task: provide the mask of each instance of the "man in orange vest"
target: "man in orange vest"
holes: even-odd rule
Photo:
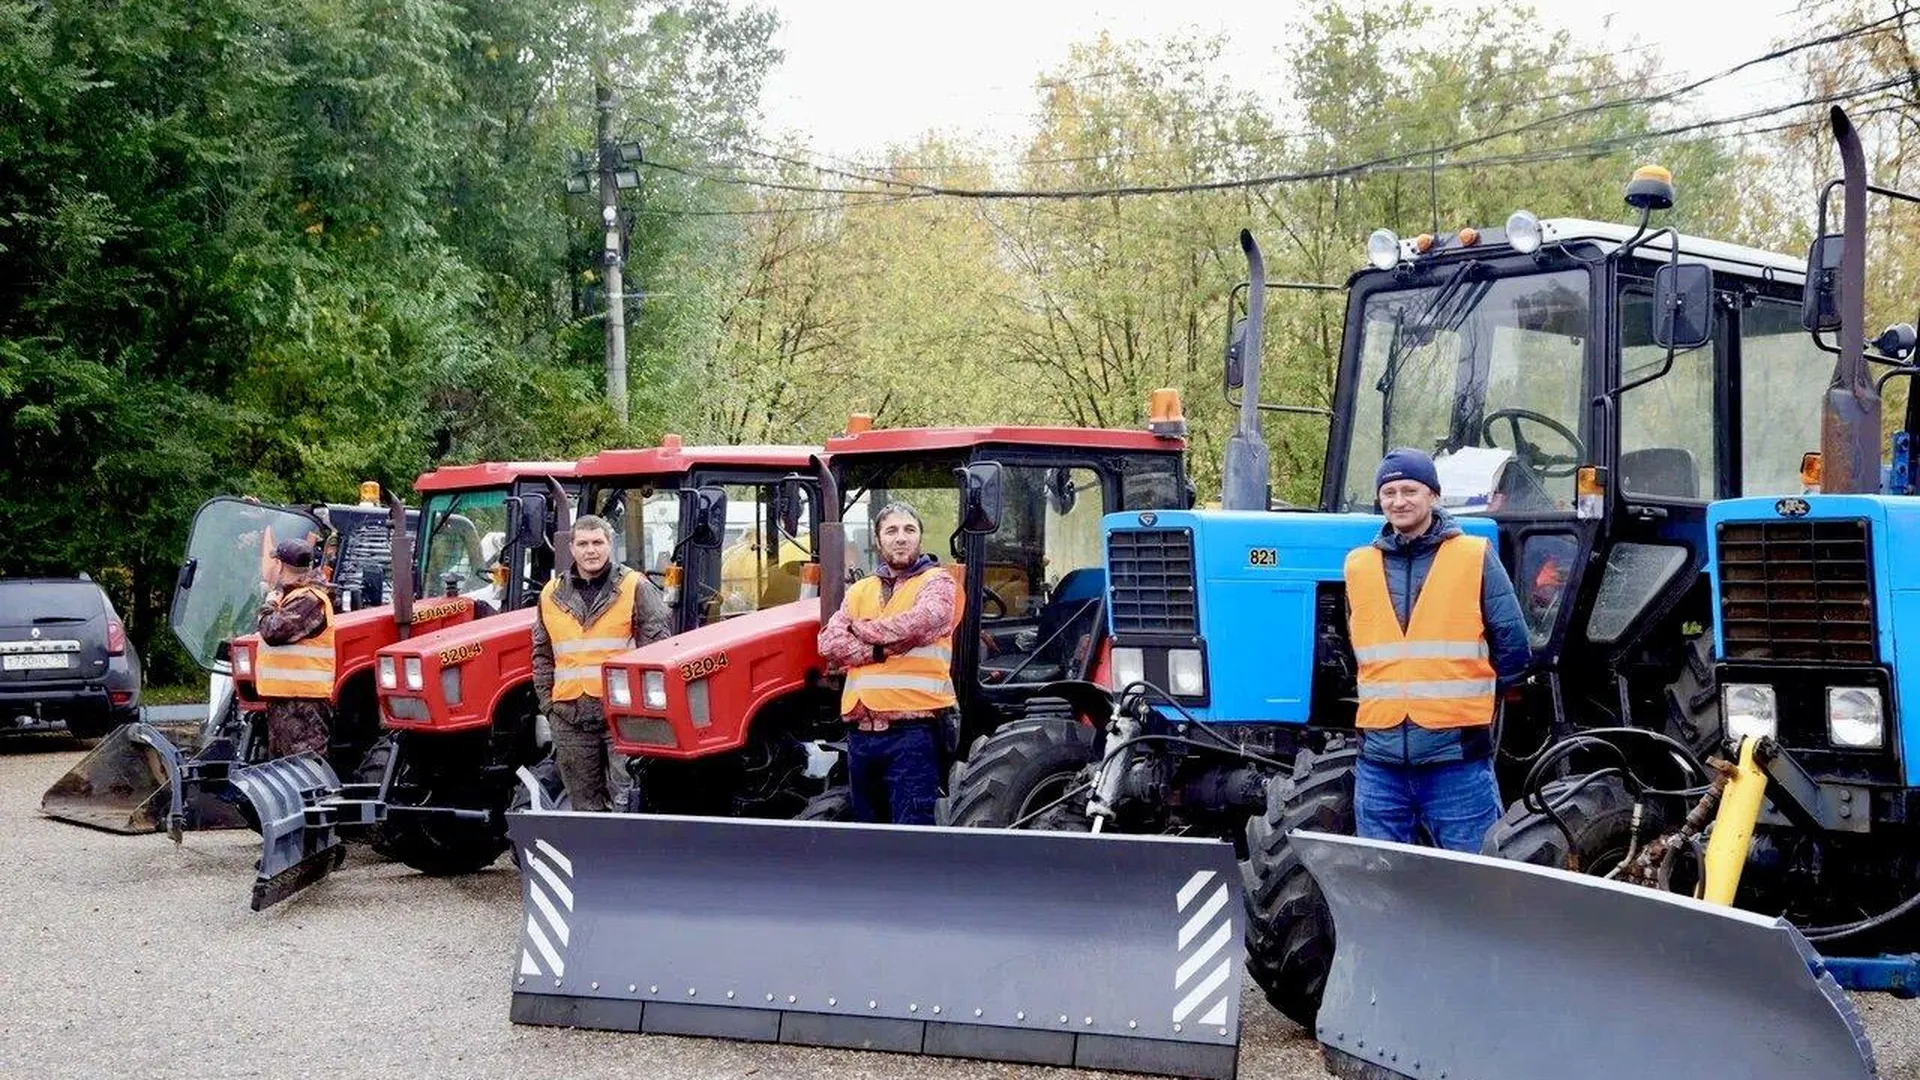
[[[950,672],[956,583],[922,547],[922,523],[917,511],[903,502],[890,502],[871,522],[880,559],[873,574],[849,586],[841,607],[820,631],[818,643],[822,657],[847,671],[841,710],[848,725],[848,764],[851,811],[854,821],[933,825],[938,788],[939,748],[958,703]]]
[[[316,550],[303,540],[279,541],[266,561],[266,583],[270,589],[257,616],[256,628],[262,643],[254,660],[255,691],[268,702],[266,710],[269,755],[276,758],[304,752],[327,754],[332,723],[332,699],[336,661],[331,598],[314,569]]]
[[[1512,584],[1491,542],[1467,536],[1439,505],[1440,486],[1433,458],[1417,449],[1397,449],[1386,455],[1375,476],[1378,499],[1387,522],[1373,543],[1349,553],[1345,565],[1350,637],[1359,667],[1357,724],[1362,734],[1355,783],[1356,826],[1360,837],[1413,843],[1418,829],[1445,849],[1475,852],[1503,810],[1493,770],[1492,724],[1499,690],[1523,674],[1531,660],[1526,624]]]
[[[611,735],[603,713],[601,664],[619,652],[668,637],[672,632],[670,612],[660,591],[642,574],[612,560],[612,526],[603,518],[587,514],[574,521],[570,546],[572,566],[567,574],[550,579],[539,595],[539,616],[533,625],[533,678],[539,706],[549,723],[558,771],[574,811],[625,810],[629,785],[624,761],[613,761]]]

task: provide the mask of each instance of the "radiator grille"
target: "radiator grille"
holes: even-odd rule
[[[1728,660],[1788,660],[1873,663],[1877,658],[1874,604],[1867,521],[1862,519],[1722,523],[1718,531],[1722,630]]]
[[[1113,624],[1115,634],[1147,634],[1192,637],[1198,635],[1197,598],[1192,532],[1187,529],[1131,529],[1111,531],[1107,540]]]

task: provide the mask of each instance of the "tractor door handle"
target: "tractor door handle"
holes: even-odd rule
[[[1628,507],[1629,516],[1643,520],[1654,520],[1665,519],[1669,517],[1669,513],[1666,508],[1654,506],[1642,506],[1637,505]]]

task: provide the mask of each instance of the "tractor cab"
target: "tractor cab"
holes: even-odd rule
[[[1321,497],[1322,510],[1373,513],[1375,467],[1389,449],[1411,446],[1433,454],[1442,484],[1441,506],[1457,518],[1490,518],[1525,614],[1543,685],[1557,705],[1622,724],[1644,703],[1636,674],[1651,666],[1670,680],[1684,648],[1711,622],[1705,577],[1708,503],[1742,495],[1797,495],[1803,490],[1802,457],[1819,446],[1820,414],[1804,380],[1820,354],[1799,326],[1803,260],[1745,247],[1618,224],[1566,219],[1539,220],[1521,210],[1502,228],[1401,240],[1382,229],[1369,242],[1370,268],[1353,275]],[[1655,210],[1672,202],[1662,169],[1636,173],[1629,204]],[[1572,650],[1583,658],[1577,666],[1558,663]]]
[[[854,431],[829,440],[827,447],[840,486],[849,582],[875,570],[879,556],[872,546],[874,520],[888,503],[905,502],[923,518],[923,550],[939,559],[955,577],[960,601],[954,644],[955,685],[968,729],[980,733],[1017,714],[1038,689],[1055,682],[1093,680],[1105,657],[1105,598],[1101,521],[1108,512],[1183,509],[1189,504],[1182,440],[1145,431],[1007,427]]]

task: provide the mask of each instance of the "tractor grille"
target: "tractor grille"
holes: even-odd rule
[[[1722,628],[1728,660],[1784,660],[1873,663],[1877,657],[1868,525],[1865,519],[1723,523],[1718,532]]]
[[[1192,530],[1183,529],[1128,529],[1111,531],[1108,541],[1108,562],[1112,600],[1112,621],[1115,633],[1197,637],[1198,631],[1195,571]]]

